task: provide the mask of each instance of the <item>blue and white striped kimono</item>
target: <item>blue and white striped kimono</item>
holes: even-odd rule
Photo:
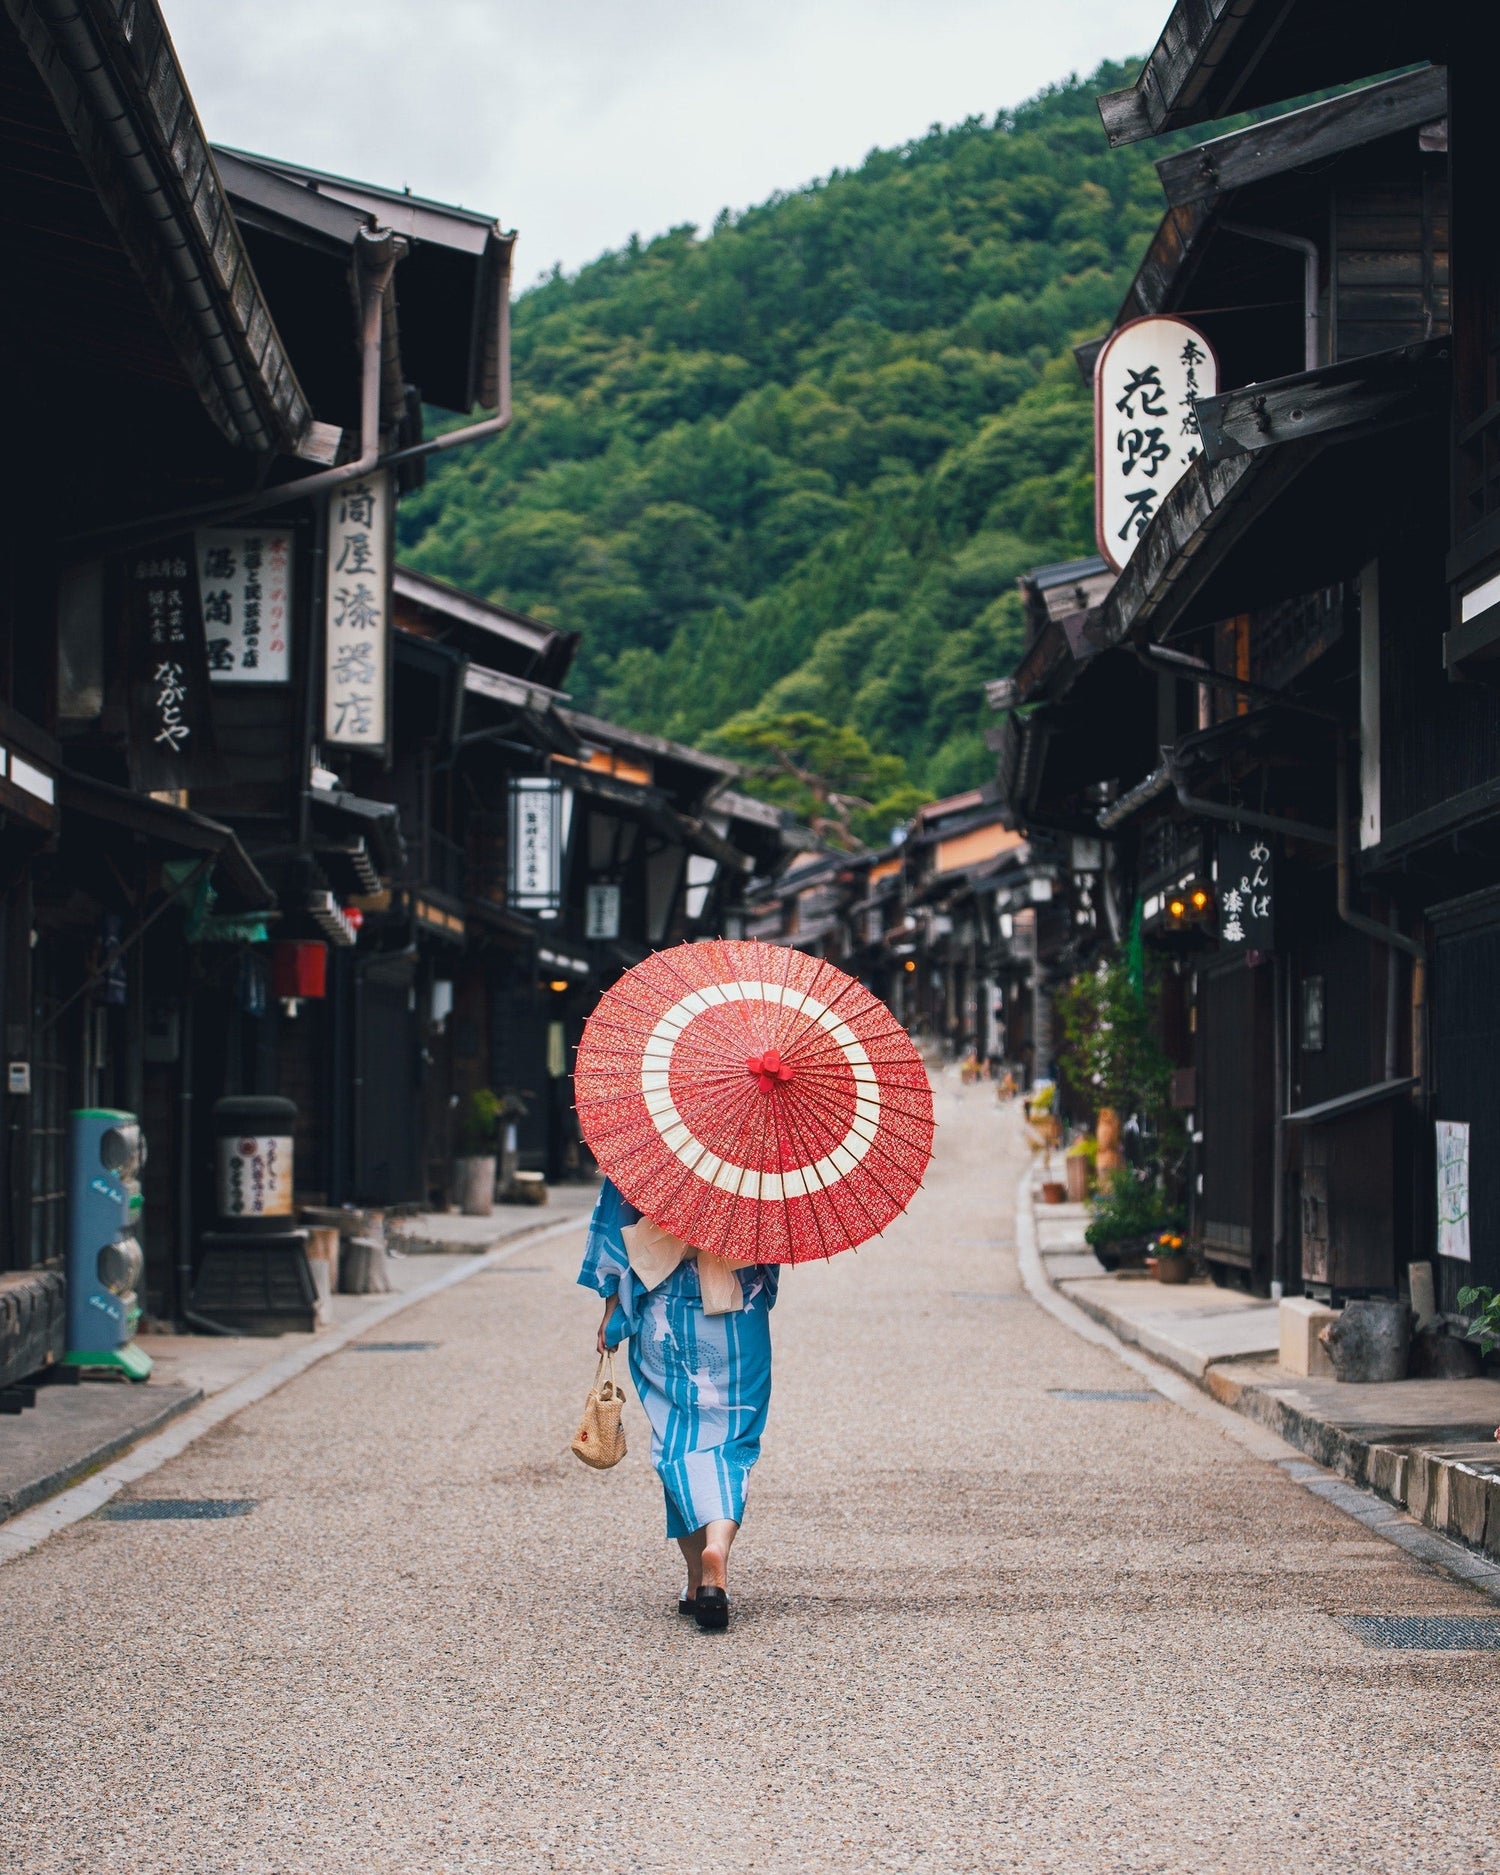
[[[611,1348],[628,1339],[631,1370],[652,1430],[652,1462],[663,1483],[668,1538],[685,1537],[718,1519],[742,1522],[749,1474],[759,1455],[771,1390],[770,1310],[776,1300],[779,1267],[753,1264],[738,1273],[744,1308],[727,1314],[705,1315],[696,1262],[684,1261],[649,1292],[631,1267],[623,1230],[640,1221],[642,1215],[606,1180],[593,1213],[578,1283],[620,1303],[608,1323],[606,1339]]]

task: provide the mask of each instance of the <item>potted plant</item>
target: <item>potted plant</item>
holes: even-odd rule
[[[497,1155],[497,1132],[503,1104],[491,1088],[480,1088],[472,1091],[464,1100],[460,1108],[456,1133],[455,1185],[463,1214],[467,1216],[490,1216],[494,1205]]]
[[[1087,1201],[1095,1180],[1098,1142],[1092,1135],[1083,1134],[1070,1145],[1064,1158],[1067,1194],[1069,1202],[1082,1203]]]
[[[1105,1269],[1113,1270],[1127,1264],[1142,1264],[1152,1247],[1153,1240],[1172,1223],[1160,1184],[1152,1174],[1136,1175],[1127,1168],[1108,1185],[1100,1188],[1094,1202],[1094,1214],[1084,1233],[1086,1240]]]
[[[1174,1230],[1168,1229],[1158,1233],[1146,1264],[1158,1282],[1169,1284],[1185,1284],[1191,1279],[1192,1259],[1183,1237]]]

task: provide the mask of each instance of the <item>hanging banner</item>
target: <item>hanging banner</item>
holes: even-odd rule
[[[129,649],[129,768],[132,787],[144,792],[174,792],[216,782],[220,777],[214,737],[194,541],[190,535],[128,556],[125,567],[125,604]]]
[[[393,507],[390,472],[381,471],[337,489],[330,495],[325,622],[324,741],[329,745],[383,754],[389,745],[388,705],[391,652],[391,550]]]
[[[1435,1121],[1436,1137],[1438,1222],[1438,1251],[1440,1255],[1464,1262],[1471,1261],[1469,1213],[1470,1155],[1470,1123],[1439,1121]]]
[[[620,937],[622,888],[617,883],[589,884],[586,896],[585,937],[591,940],[602,941],[616,940]]]
[[[1219,830],[1217,848],[1217,889],[1220,941],[1229,948],[1268,952],[1274,949],[1275,888],[1274,863],[1269,838],[1262,832],[1225,828]]]
[[[1217,394],[1219,363],[1206,337],[1183,320],[1148,316],[1117,328],[1098,354],[1094,373],[1096,536],[1099,552],[1117,572],[1127,563],[1165,497],[1201,451],[1195,400]]]
[[[561,784],[547,777],[519,778],[510,781],[509,902],[512,908],[554,914],[560,906],[562,847]]]
[[[195,536],[209,675],[214,683],[282,684],[291,681],[290,650],[292,536],[290,529],[224,529],[201,530]]]

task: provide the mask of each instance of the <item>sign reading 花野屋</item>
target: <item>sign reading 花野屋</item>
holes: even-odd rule
[[[1125,566],[1167,494],[1202,450],[1194,400],[1217,394],[1218,360],[1204,335],[1182,320],[1158,316],[1135,320],[1117,329],[1099,352],[1094,373],[1095,412],[1096,538],[1100,553],[1117,571]]]
[[[392,497],[389,471],[381,471],[339,487],[329,497],[325,631],[324,740],[328,745],[381,752],[388,744],[388,683],[391,652],[391,553]]]
[[[290,640],[292,535],[288,529],[226,529],[199,530],[196,546],[209,675],[212,682],[278,684],[290,681]]]

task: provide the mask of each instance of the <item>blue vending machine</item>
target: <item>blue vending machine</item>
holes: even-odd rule
[[[140,1315],[139,1292],[145,1264],[136,1232],[142,1204],[139,1176],[146,1151],[137,1116],[123,1111],[84,1108],[70,1114],[67,1270],[67,1367],[113,1370],[134,1381],[146,1381],[152,1369],[151,1358],[132,1341]]]

